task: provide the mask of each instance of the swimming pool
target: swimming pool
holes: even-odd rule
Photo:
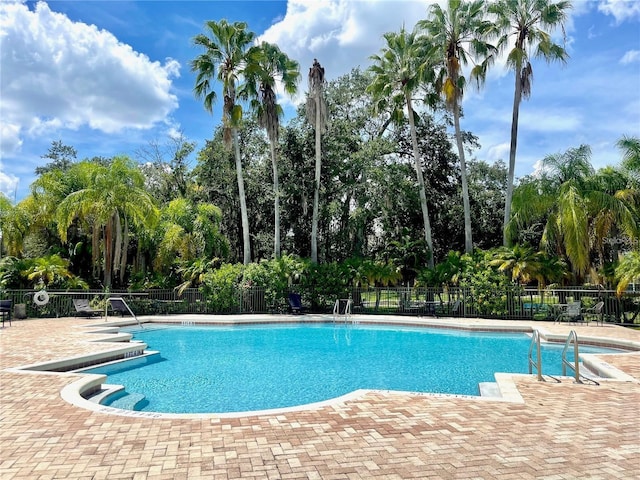
[[[518,333],[493,333],[404,326],[329,324],[278,324],[224,327],[166,326],[137,331],[134,338],[143,341],[160,355],[92,369],[87,372],[107,374],[107,383],[125,385],[127,396],[110,396],[105,404],[120,408],[169,413],[214,413],[252,411],[295,406],[327,400],[360,389],[372,389],[471,395],[478,395],[478,383],[495,381],[495,372],[527,373],[530,336]],[[560,374],[562,345],[542,344],[543,370],[545,374]],[[580,353],[601,352],[605,349],[580,346]]]

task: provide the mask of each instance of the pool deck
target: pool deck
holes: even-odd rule
[[[0,479],[12,479],[324,479],[533,479],[627,479],[640,477],[640,352],[602,356],[606,363],[627,375],[627,381],[603,381],[599,386],[575,383],[565,376],[560,383],[552,381],[538,382],[534,376],[511,376],[522,401],[390,392],[365,392],[350,399],[317,408],[281,413],[227,418],[214,415],[191,418],[146,418],[88,410],[64,401],[61,390],[82,377],[78,374],[19,371],[16,367],[122,348],[123,344],[105,340],[109,335],[90,332],[89,326],[105,327],[104,319],[63,318],[59,319],[18,320],[0,330]],[[514,322],[471,319],[438,319],[439,324],[509,327],[533,325],[547,333],[566,336],[572,328],[581,337],[611,338],[640,344],[640,331],[613,326],[557,325],[544,322]]]

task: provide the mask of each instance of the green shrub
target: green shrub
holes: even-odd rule
[[[207,304],[210,310],[216,312],[235,312],[240,310],[240,299],[238,293],[245,267],[241,264],[223,264],[220,268],[209,273],[205,274],[201,288],[206,297]]]

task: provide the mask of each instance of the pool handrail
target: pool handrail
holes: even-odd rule
[[[529,374],[533,374],[533,368],[535,367],[537,374],[537,381],[543,381],[542,372],[542,361],[541,352],[540,335],[538,330],[534,328],[532,335],[532,340],[529,347],[528,358]],[[535,344],[536,348],[536,359],[534,360],[532,356],[533,348]]]

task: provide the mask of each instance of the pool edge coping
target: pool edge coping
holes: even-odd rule
[[[98,413],[139,418],[193,419],[238,418],[251,416],[276,415],[335,406],[363,396],[371,392],[387,395],[407,395],[438,398],[462,398],[475,401],[491,401],[517,403],[525,403],[514,380],[518,377],[531,377],[531,375],[496,371],[495,377],[501,396],[497,397],[439,393],[384,390],[361,389],[336,397],[318,402],[282,408],[239,412],[185,413],[144,412],[119,409],[98,404],[82,396],[99,390],[107,379],[106,375],[67,371],[53,371],[43,367],[51,365],[66,364],[113,353],[117,350],[108,351],[4,369],[14,373],[48,374],[81,377],[63,387],[60,394],[63,399],[74,406]],[[450,321],[458,318],[446,317],[431,319],[419,317],[380,316],[376,317],[353,315],[354,323],[426,327],[464,330],[468,331],[514,333],[530,333],[537,329],[530,325],[505,325],[473,324]],[[244,316],[218,316],[219,320],[215,321],[189,323],[189,325],[238,325],[267,324],[330,323],[334,321],[332,315],[303,315],[285,318],[260,315]],[[640,352],[640,342],[628,341],[606,337],[583,337],[579,338],[582,344],[625,349],[622,355]],[[136,325],[135,320],[120,320],[97,326],[93,324],[79,326],[88,329],[87,333],[109,333],[113,335],[89,341],[91,342],[128,342],[122,334],[104,330],[116,327]],[[580,354],[588,356],[594,369],[612,376],[605,381],[636,382],[640,381],[590,354]],[[193,319],[193,314],[168,317],[139,317],[141,322],[179,324]],[[538,328],[542,339],[552,343],[564,342],[566,337]],[[123,347],[116,351],[121,352],[140,348],[141,342],[132,342],[136,347]],[[210,319],[211,315],[196,315]],[[448,320],[446,323],[437,320]]]

